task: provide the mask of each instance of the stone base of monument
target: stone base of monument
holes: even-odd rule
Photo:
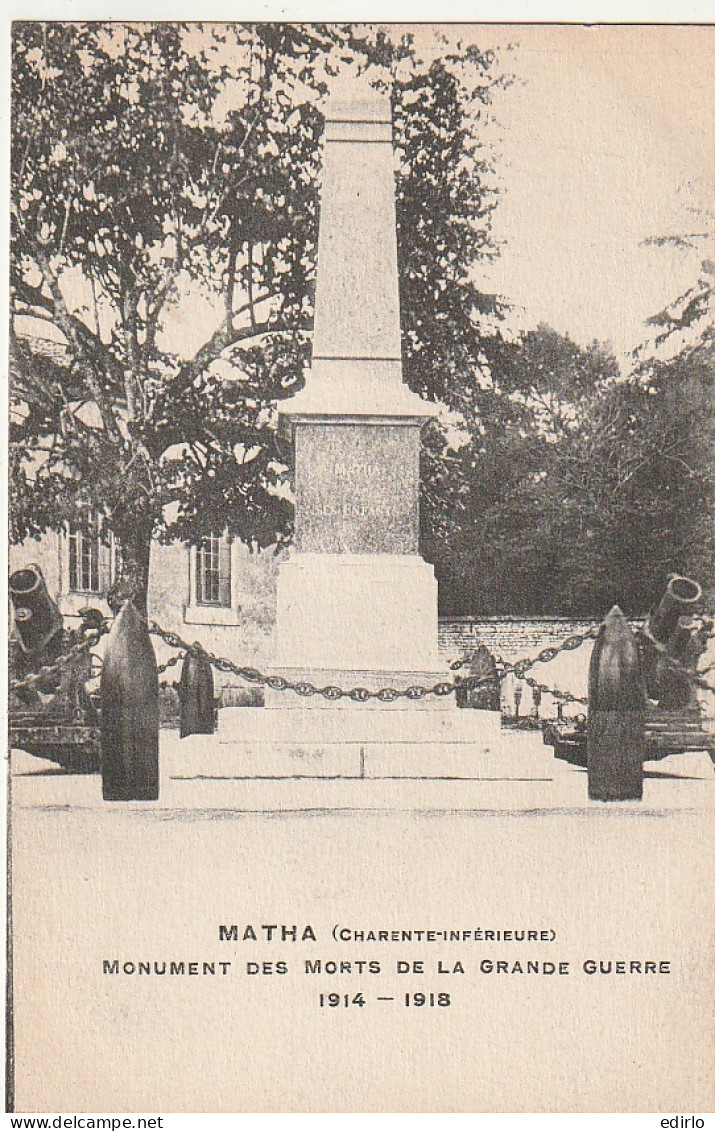
[[[267,672],[297,683],[326,688],[406,691],[409,687],[427,687],[451,681],[451,675],[437,654],[437,587],[433,567],[414,554],[299,553],[292,550],[290,559],[281,565],[278,578],[275,664]],[[265,688],[265,707],[283,710],[355,707],[355,699],[335,694],[307,695]],[[455,695],[439,696],[430,693],[422,698],[366,699],[360,709],[454,710]]]
[[[280,566],[278,574],[276,624],[276,663],[281,666],[375,670],[428,670],[439,665],[437,654],[437,584],[432,567],[416,555],[340,553],[319,554],[291,552],[290,558]]]
[[[180,741],[173,750],[170,774],[183,778],[282,778],[305,777],[328,778],[477,778],[495,770],[491,763],[499,760],[502,743],[499,712],[472,710],[445,712],[396,711],[392,708],[371,711],[355,705],[342,711],[266,711],[260,708],[234,708],[220,711],[218,732],[213,737],[195,735]]]

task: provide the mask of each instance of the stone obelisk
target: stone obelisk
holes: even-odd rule
[[[276,671],[323,686],[403,687],[446,678],[437,655],[437,585],[432,567],[418,554],[420,429],[438,410],[408,389],[402,379],[401,344],[391,114],[390,101],[359,77],[336,82],[326,110],[312,364],[303,390],[280,405],[281,428],[290,432],[294,446],[295,536],[289,559],[280,569],[277,594]],[[326,706],[326,699],[267,692],[269,706]],[[453,702],[429,696],[424,705],[447,706]]]

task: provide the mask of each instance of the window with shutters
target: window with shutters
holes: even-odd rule
[[[196,603],[202,605],[212,605],[228,608],[231,604],[231,556],[229,538],[210,533],[198,546],[196,556]]]

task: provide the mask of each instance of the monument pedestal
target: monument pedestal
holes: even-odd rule
[[[363,669],[437,670],[440,666],[437,654],[437,586],[432,567],[416,556],[355,554],[327,555],[298,553],[281,567],[278,593],[276,662],[282,666]]]
[[[378,704],[376,709],[350,702],[345,709],[313,710],[287,710],[286,705],[293,698],[299,705],[309,702],[292,692],[282,692],[281,711],[258,708],[227,708],[220,712],[218,733],[210,738],[197,735],[176,742],[170,770],[172,777],[188,779],[315,778],[319,779],[422,778],[478,779],[533,775],[534,753],[530,748],[524,758],[505,760],[499,713],[477,710],[425,711],[403,699],[390,706]]]
[[[416,555],[384,554],[336,554],[296,553],[279,570],[276,640],[276,665],[270,671],[287,679],[348,690],[361,687],[373,691],[388,687],[402,690],[415,685],[430,686],[449,678],[436,653],[437,631],[437,586],[432,567]],[[266,687],[265,702],[268,708],[335,707],[355,706],[355,700],[317,695],[303,697],[291,691],[277,692]],[[447,698],[431,695],[419,700],[394,699],[394,707],[442,708],[451,706]],[[386,702],[368,698],[363,706],[385,708]]]

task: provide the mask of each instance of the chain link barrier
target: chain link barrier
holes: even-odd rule
[[[525,657],[513,663],[497,656],[497,670],[487,677],[469,676],[451,681],[439,681],[429,686],[416,684],[403,688],[386,687],[374,690],[358,686],[347,690],[334,685],[319,686],[307,681],[293,681],[277,675],[268,675],[253,667],[238,665],[224,657],[219,657],[207,651],[199,643],[189,644],[176,633],[162,628],[155,620],[148,626],[151,633],[161,638],[166,645],[179,651],[156,669],[162,674],[182,661],[188,653],[200,649],[214,668],[225,674],[232,674],[251,684],[265,686],[275,691],[290,690],[303,697],[319,695],[330,701],[348,698],[356,702],[366,702],[372,699],[389,703],[401,698],[416,702],[430,695],[444,697],[459,690],[468,691],[493,684],[495,677],[501,683],[511,673],[533,690],[547,694],[564,703],[587,704],[587,699],[542,683],[526,674],[538,663],[548,663],[564,652],[576,650],[589,640],[596,640],[601,623],[590,626],[585,632],[571,635],[557,645],[545,647],[532,657]],[[24,691],[53,690],[54,680],[81,655],[90,651],[110,629],[106,622],[99,627],[88,630],[83,638],[55,660],[21,679],[10,681],[10,690],[16,694]],[[665,647],[642,628],[638,634],[664,658],[673,669],[686,677],[697,687],[715,694],[715,688],[704,677],[713,665],[700,674],[672,656]],[[475,662],[476,652],[451,662],[450,670],[457,671]],[[161,681],[162,688],[173,686],[167,681]]]
[[[513,663],[497,657],[497,672],[487,677],[470,676],[450,682],[441,681],[429,686],[415,685],[402,689],[387,687],[374,691],[359,686],[348,690],[332,685],[321,687],[306,681],[292,681],[280,676],[267,675],[255,668],[237,665],[227,658],[217,657],[197,643],[190,645],[175,633],[164,629],[155,621],[150,624],[150,632],[160,637],[169,646],[182,651],[159,668],[162,672],[183,658],[186,653],[199,648],[214,667],[221,672],[233,674],[247,682],[268,687],[276,691],[291,690],[304,697],[320,695],[332,702],[345,697],[360,703],[373,699],[383,702],[393,702],[399,698],[417,701],[428,695],[445,696],[460,690],[468,691],[493,684],[495,676],[501,683],[510,673],[534,690],[547,694],[564,703],[587,705],[588,699],[540,682],[527,674],[537,663],[549,663],[563,652],[574,651],[588,641],[597,639],[601,626],[600,622],[589,627],[585,632],[569,636],[559,644],[543,648],[535,656],[522,658]],[[649,643],[666,659],[673,668],[690,679],[696,686],[714,693],[715,689],[702,676],[672,657],[666,648],[647,634],[643,634]],[[450,670],[457,671],[474,662],[476,653],[450,663]]]
[[[321,687],[306,681],[292,681],[280,676],[268,675],[253,667],[239,666],[227,658],[219,657],[201,648],[204,655],[216,670],[235,675],[249,683],[265,686],[276,691],[290,690],[303,697],[320,695],[329,701],[348,698],[356,702],[365,702],[371,699],[376,699],[381,702],[393,702],[401,697],[415,702],[430,694],[443,697],[454,692],[457,686],[468,686],[469,680],[459,684],[445,681],[438,682],[431,686],[414,685],[403,689],[387,687],[375,691],[362,687],[355,687],[348,690],[332,685]],[[155,621],[150,624],[150,632],[158,636],[169,646],[187,652],[196,650],[199,646],[189,644],[175,633],[164,629]],[[489,683],[490,679],[475,679],[472,686],[479,686]],[[170,662],[162,670],[169,666]]]
[[[42,690],[51,692],[57,689],[53,686],[56,675],[60,675],[67,668],[80,656],[90,651],[109,630],[109,626],[105,623],[98,628],[88,630],[84,638],[76,643],[54,661],[39,668],[37,672],[30,673],[21,679],[10,681],[10,691],[16,694],[20,694],[24,691],[35,691]]]
[[[570,692],[552,688],[526,675],[537,663],[549,663],[563,652],[576,650],[589,640],[595,640],[600,630],[600,624],[590,626],[584,633],[570,635],[558,645],[545,647],[534,657],[526,657],[511,663],[502,657],[497,657],[498,677],[502,682],[508,674],[513,674],[533,690],[549,694],[560,702],[587,704],[587,698],[576,696]],[[450,663],[450,669],[456,671],[474,662],[477,652]]]
[[[363,687],[355,687],[348,690],[332,685],[321,687],[306,681],[292,681],[280,676],[267,675],[252,667],[242,667],[225,658],[218,657],[202,648],[204,655],[217,670],[235,675],[247,682],[268,687],[276,691],[291,690],[304,697],[320,695],[330,701],[347,698],[360,703],[374,698],[381,702],[393,702],[401,697],[415,702],[431,695],[442,697],[459,691],[468,691],[493,684],[495,677],[501,682],[512,672],[533,690],[549,694],[562,702],[586,704],[586,699],[541,683],[525,674],[537,663],[551,661],[563,651],[574,650],[597,635],[600,626],[596,625],[583,634],[571,636],[559,645],[542,649],[535,657],[521,659],[512,664],[499,657],[497,672],[486,677],[471,676],[453,681],[440,681],[430,686],[413,685],[403,689],[388,687],[373,691]],[[190,645],[177,634],[162,627],[154,620],[150,626],[150,632],[158,636],[170,647],[178,649],[182,652],[159,668],[160,673],[179,661],[189,650],[196,650],[197,644]],[[474,660],[472,655],[451,663],[450,670],[457,671]]]
[[[179,663],[185,658],[186,652],[179,652],[163,664],[157,666],[157,674],[161,675],[162,674]],[[160,681],[160,687],[165,688],[174,686],[168,680]]]

